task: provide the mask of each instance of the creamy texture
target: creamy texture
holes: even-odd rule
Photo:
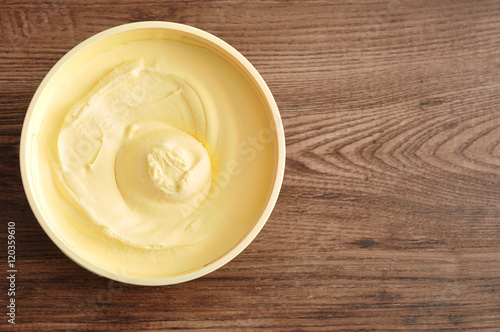
[[[146,68],[141,62],[120,65],[102,79],[88,95],[71,109],[65,118],[58,139],[60,166],[56,171],[60,176],[61,186],[81,205],[93,222],[102,227],[107,234],[133,246],[148,248],[158,248],[185,245],[192,241],[185,230],[193,221],[191,216],[207,196],[211,182],[211,164],[209,154],[203,145],[190,134],[196,135],[205,142],[209,141],[206,118],[196,93],[177,76],[151,68]],[[186,132],[175,128],[170,125],[180,125]],[[215,133],[210,139],[216,140]]]
[[[204,44],[177,36],[164,36],[159,33],[147,31],[102,42],[87,55],[87,61],[74,60],[72,75],[59,80],[41,127],[36,151],[42,200],[52,227],[78,255],[98,266],[126,276],[156,278],[176,275],[201,268],[220,257],[238,243],[252,228],[262,212],[272,188],[276,162],[276,142],[268,110],[256,88],[230,60]]]

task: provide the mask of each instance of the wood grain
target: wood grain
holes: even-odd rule
[[[0,154],[1,262],[6,262],[6,224],[15,220],[18,232],[17,326],[7,326],[4,310],[0,322],[0,330],[45,331],[180,330],[247,330],[258,329],[278,331],[388,330],[498,330],[500,323],[500,13],[499,1],[201,1],[122,1],[119,5],[102,1],[45,2],[4,0],[0,5]],[[44,233],[31,213],[23,192],[18,165],[19,138],[26,109],[40,81],[57,60],[78,43],[104,29],[124,23],[144,20],[163,20],[189,24],[217,35],[242,52],[263,75],[276,99],[283,118],[287,142],[287,160],[284,186],[274,213],[259,236],[241,255],[219,270],[197,280],[169,287],[141,287],[115,283],[87,272],[65,257]],[[0,291],[4,301],[7,285],[3,276]]]

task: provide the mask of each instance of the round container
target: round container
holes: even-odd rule
[[[72,260],[93,273],[121,282],[140,285],[165,285],[183,282],[203,276],[219,268],[230,261],[249,245],[263,227],[272,212],[279,194],[284,174],[285,154],[285,139],[281,120],[277,106],[269,89],[257,71],[244,56],[222,40],[206,32],[186,25],[164,22],[139,22],[120,26],[101,32],[79,44],[65,55],[48,73],[38,88],[31,102],[24,121],[21,137],[20,152],[20,165],[23,184],[29,203],[35,216],[43,229],[56,245]],[[171,34],[178,38],[192,41],[230,62],[240,70],[245,79],[253,85],[265,104],[271,121],[276,144],[274,148],[275,153],[274,180],[269,185],[271,189],[267,201],[262,208],[262,212],[248,233],[231,248],[218,258],[203,266],[180,274],[163,277],[141,277],[124,275],[93,263],[78,254],[70,243],[63,238],[46,212],[48,208],[41,195],[40,176],[35,158],[37,146],[38,135],[48,107],[57,91],[71,75],[95,54],[96,50],[109,40],[116,42],[126,43],[139,32],[144,33],[148,32],[157,35],[167,36]]]

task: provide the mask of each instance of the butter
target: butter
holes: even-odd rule
[[[262,97],[252,82],[240,68],[224,56],[196,41],[179,38],[151,38],[146,31],[125,42],[103,42],[67,80],[62,81],[49,106],[40,130],[37,152],[37,160],[44,203],[55,230],[79,256],[95,265],[117,274],[143,278],[163,278],[199,269],[219,258],[240,242],[250,231],[263,212],[272,190],[277,160],[276,143],[271,116]]]
[[[210,186],[211,178],[211,167],[209,155],[204,146],[191,136],[175,129],[166,128],[158,130],[158,135],[173,133],[165,137],[165,140],[148,148],[147,155],[149,177],[156,187],[162,191],[162,196],[169,201],[180,201],[202,192],[206,195]],[[145,142],[140,142],[142,149],[146,145]],[[141,179],[141,183],[147,183],[147,180]],[[128,164],[121,160],[120,164]]]

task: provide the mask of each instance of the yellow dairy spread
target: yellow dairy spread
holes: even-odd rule
[[[247,74],[227,56],[196,40],[145,31],[126,38],[104,41],[83,58],[74,58],[74,71],[61,74],[41,126],[36,151],[42,200],[53,230],[82,258],[106,270],[132,277],[158,278],[181,274],[201,268],[220,257],[237,244],[252,229],[263,210],[271,192],[276,165],[276,140],[270,113],[261,95]]]

